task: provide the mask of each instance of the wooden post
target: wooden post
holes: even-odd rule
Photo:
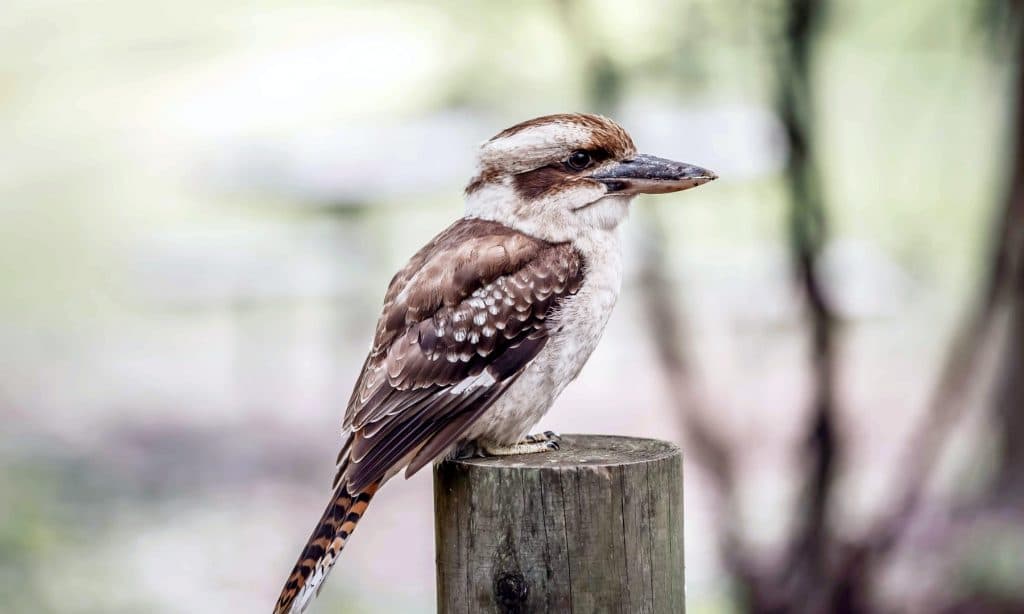
[[[594,435],[566,435],[559,451],[519,456],[441,462],[434,468],[438,602],[438,614],[620,613],[678,614],[685,611],[681,452],[674,444],[656,440]]]

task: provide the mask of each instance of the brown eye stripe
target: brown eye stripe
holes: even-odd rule
[[[534,199],[544,194],[563,182],[575,173],[561,164],[554,164],[515,175],[513,181],[516,190],[524,199]]]
[[[547,193],[570,178],[610,158],[611,154],[603,148],[583,150],[591,156],[591,163],[584,168],[579,170],[571,168],[567,162],[560,162],[515,175],[513,179],[513,184],[519,195],[525,199],[534,199]]]

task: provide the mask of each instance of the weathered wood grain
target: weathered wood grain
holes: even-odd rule
[[[438,608],[439,614],[618,613],[678,614],[685,611],[681,453],[675,445],[656,440],[590,435],[565,435],[559,451],[531,455],[449,461],[435,465],[435,496]]]

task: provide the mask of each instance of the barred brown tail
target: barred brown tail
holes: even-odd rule
[[[338,487],[302,552],[279,597],[273,614],[297,614],[303,612],[319,589],[373,496],[379,486],[378,482],[357,493],[349,493],[344,485]]]

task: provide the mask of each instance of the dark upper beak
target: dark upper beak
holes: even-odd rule
[[[639,154],[632,158],[598,170],[589,177],[605,184],[609,193],[628,195],[643,193],[655,194],[675,192],[695,187],[716,179],[718,176],[712,171],[693,165],[673,161],[649,155]]]

